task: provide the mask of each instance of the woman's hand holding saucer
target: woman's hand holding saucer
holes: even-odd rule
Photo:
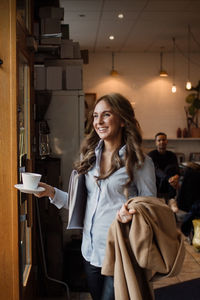
[[[49,197],[53,199],[55,195],[55,191],[54,187],[51,186],[45,183],[41,182],[37,185],[42,187],[46,189],[45,190],[41,192],[35,193],[34,194],[35,196],[39,198],[44,197]]]

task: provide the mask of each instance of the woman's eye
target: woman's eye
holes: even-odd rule
[[[105,113],[104,116],[110,116],[110,113]]]

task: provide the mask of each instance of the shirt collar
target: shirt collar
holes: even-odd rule
[[[120,148],[119,153],[120,158],[124,156],[126,148],[126,144],[124,145]]]
[[[100,163],[102,151],[104,143],[104,142],[101,138],[100,140],[96,148],[95,147],[96,163],[94,171],[94,175],[96,176],[99,176],[100,172]],[[119,157],[123,159],[125,153],[126,145],[124,145],[120,148],[119,153]]]
[[[104,142],[101,138],[100,140],[96,148],[95,149],[95,153],[97,159],[100,155],[101,156],[103,146]],[[120,148],[119,152],[119,156],[122,157],[123,157],[125,153],[126,145],[124,145]]]

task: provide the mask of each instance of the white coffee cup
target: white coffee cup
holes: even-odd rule
[[[29,190],[33,189],[33,190],[38,188],[38,183],[39,183],[42,176],[41,174],[27,172],[23,172],[25,173],[22,173],[22,177],[23,187],[25,189],[29,189]]]

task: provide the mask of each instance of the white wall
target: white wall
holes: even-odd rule
[[[110,92],[118,92],[124,95],[133,103],[137,118],[142,128],[144,138],[153,138],[158,131],[163,131],[167,133],[169,138],[175,138],[178,127],[182,128],[186,127],[186,118],[184,108],[186,103],[185,99],[189,92],[185,91],[185,83],[187,79],[187,59],[179,53],[176,54],[175,82],[177,87],[177,91],[174,95],[171,91],[172,81],[172,54],[164,53],[163,60],[163,66],[170,76],[166,78],[159,77],[160,59],[159,53],[148,54],[134,53],[115,53],[115,67],[120,75],[114,78],[109,75],[112,65],[112,58],[111,53],[89,53],[89,64],[83,66],[83,85],[85,93],[96,93],[98,98],[99,97]],[[194,86],[196,86],[200,77],[200,62],[197,66],[200,56],[200,54],[193,54],[191,57],[197,64],[190,63],[191,75],[191,80]]]

